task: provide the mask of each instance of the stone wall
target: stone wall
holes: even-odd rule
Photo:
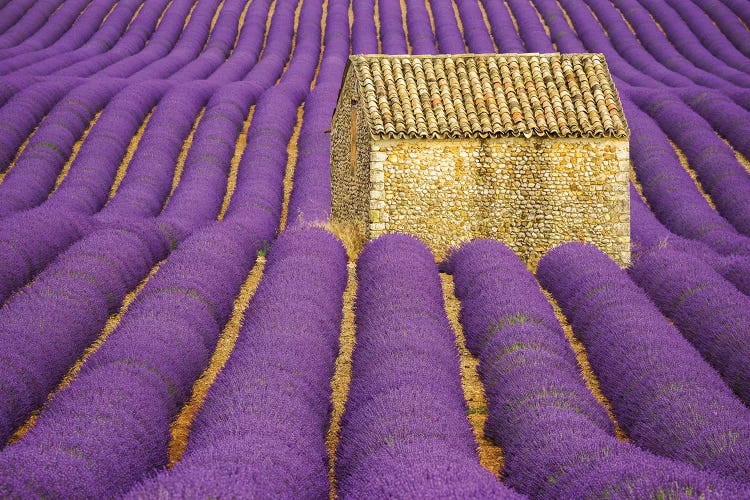
[[[491,237],[503,241],[533,268],[548,249],[564,241],[579,240],[595,243],[623,266],[630,260],[628,140],[568,138],[526,138],[504,137],[487,139],[433,140],[393,140],[373,142],[369,168],[369,197],[367,237],[373,238],[385,232],[402,231],[417,235],[430,246],[439,260],[450,246],[477,237]]]
[[[332,199],[332,221],[340,223],[345,223],[363,235],[367,235],[369,220],[368,216],[370,191],[371,191],[369,166],[371,146],[371,136],[365,112],[359,98],[353,71],[349,71],[342,87],[337,106],[332,122],[331,135],[331,177]],[[352,162],[352,152],[354,152],[354,159]]]

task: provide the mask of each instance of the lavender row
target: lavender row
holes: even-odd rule
[[[338,337],[342,312],[342,296],[346,281],[346,254],[342,244],[322,229],[295,229],[283,232],[270,249],[261,281],[243,318],[243,325],[230,358],[212,386],[201,410],[191,429],[189,445],[181,463],[131,490],[129,498],[142,498],[166,495],[176,497],[255,497],[326,498],[329,490],[325,437],[330,415],[330,382],[338,349]]]
[[[612,260],[591,244],[568,243],[551,250],[540,260],[537,275],[543,286],[553,294],[587,351],[589,361],[621,427],[638,446],[663,456],[689,463],[702,470],[715,472],[741,482],[748,482],[750,446],[750,413],[725,384],[719,375],[664,317],[648,298]]]
[[[61,55],[65,59],[67,55],[93,39],[103,44],[109,43],[119,35],[138,7],[138,3],[134,0],[125,1],[115,4],[109,0],[99,0],[91,3],[68,30],[52,44],[40,50],[25,52],[14,57],[6,58],[0,63],[0,74],[8,74],[17,69],[34,64],[47,58]]]
[[[642,0],[654,20],[658,22],[666,34],[671,44],[687,59],[698,67],[719,75],[723,78],[740,86],[747,86],[750,79],[750,61],[732,45],[700,8],[691,2],[676,2],[672,0],[664,0],[658,3],[651,0]]]
[[[46,14],[48,15],[54,7],[54,3],[49,1],[38,2],[37,0],[21,0],[10,3],[6,1],[4,6],[2,8],[0,19],[0,37],[10,28],[18,24],[20,19],[28,12],[30,7],[36,3],[44,6],[36,8],[40,11],[40,16],[45,16],[45,11],[41,9],[50,9]]]
[[[0,186],[0,219],[13,213],[39,205],[49,196],[64,165],[72,153],[73,146],[81,137],[96,115],[123,86],[121,82],[99,81],[84,84],[73,89],[51,110],[20,155]]]
[[[257,104],[249,132],[247,143],[240,162],[236,188],[226,213],[226,217],[240,219],[249,211],[260,209],[266,211],[279,221],[281,217],[284,193],[283,185],[288,157],[287,146],[297,121],[297,110],[308,94],[320,53],[320,21],[322,9],[319,3],[308,0],[302,3],[295,50],[287,70],[279,83],[264,94]]]
[[[50,3],[59,4],[52,7],[53,11],[43,16],[39,24],[39,13],[32,9],[33,14],[28,17],[36,19],[28,23],[21,22],[0,36],[0,58],[6,58],[30,50],[37,50],[51,44],[67,31],[80,14],[90,2],[86,0],[74,0],[66,2],[60,2],[56,0],[52,2],[44,2],[46,8],[49,8]]]
[[[750,328],[750,298],[742,294],[708,265],[697,258],[686,256],[670,250],[664,249],[643,257],[630,269],[630,277],[647,292],[664,314],[670,318],[683,334],[718,372],[746,405],[750,407],[750,347],[745,334]]]
[[[43,202],[43,206],[62,211],[74,211],[89,214],[97,213],[107,203],[119,168],[124,159],[131,141],[148,115],[157,105],[169,88],[166,82],[153,81],[129,85],[115,95],[102,110],[101,114],[91,128],[88,135],[81,145],[76,157],[72,162],[68,173],[55,192]]]
[[[197,2],[191,14],[188,22],[174,46],[168,52],[139,70],[129,75],[132,80],[155,78],[168,78],[192,60],[199,54],[207,40],[211,27],[211,22],[221,0],[202,0]]]
[[[562,331],[551,307],[533,276],[511,250],[494,240],[476,240],[463,245],[449,256],[444,266],[454,275],[456,294],[461,301],[461,319],[469,347],[479,359],[479,370],[489,401],[489,413],[485,430],[503,449],[505,461],[504,475],[508,484],[533,498],[651,498],[655,497],[716,498],[740,498],[748,493],[747,489],[717,476],[698,471],[689,466],[650,454],[633,445],[619,441],[613,435],[612,422],[585,385],[572,350]]]
[[[0,107],[0,119],[5,125],[0,132],[0,171],[5,171],[9,168],[21,145],[31,134],[42,119],[59,101],[64,95],[71,91],[74,85],[67,81],[49,81],[33,85],[13,95],[11,99]]]
[[[279,31],[272,23],[268,33],[269,37],[264,48],[264,41],[267,18],[272,16],[270,9],[271,0],[252,1],[245,12],[244,21],[234,45],[230,50],[227,59],[207,78],[214,81],[226,82],[239,80],[249,73],[257,61],[262,50],[265,56],[274,51],[273,46],[276,40],[271,36]],[[278,11],[279,15],[284,14],[284,10]],[[292,39],[290,35],[285,39]],[[291,47],[286,53],[291,52]],[[272,14],[276,16],[276,10]]]
[[[166,4],[165,0],[159,0],[139,8],[141,2],[133,1],[118,5],[107,18],[105,23],[87,39],[83,39],[81,31],[72,28],[68,33],[72,34],[74,48],[66,48],[62,50],[56,44],[45,50],[18,56],[12,60],[3,61],[4,74],[21,74],[48,75],[64,68],[69,68],[83,61],[88,61],[84,66],[90,66],[94,64],[92,60],[116,48],[120,50],[137,39],[141,39],[143,44],[155,25]],[[77,75],[78,73],[68,71],[67,75]]]
[[[745,132],[750,126],[750,112],[739,105],[722,93],[705,89],[684,89],[679,92],[680,97],[697,113],[708,122],[717,133],[727,140],[730,145],[747,158],[750,158],[750,138]],[[729,163],[735,162],[735,159],[728,158]],[[717,143],[720,149],[728,150]]]
[[[527,52],[535,52],[548,53],[554,51],[549,37],[539,19],[537,13],[528,0],[509,0],[507,3],[510,9],[518,27],[517,31],[522,39]]]
[[[352,2],[353,16],[351,31],[352,54],[374,54],[379,52],[377,31],[374,19],[374,10],[375,0],[362,0],[361,2]]]
[[[466,52],[466,47],[461,33],[458,26],[456,17],[450,0],[428,0],[433,17],[435,29],[435,35],[439,51],[448,54],[462,54]]]
[[[32,284],[12,296],[0,310],[0,338],[4,345],[0,385],[3,389],[0,393],[0,442],[4,442],[32,411],[42,404],[50,391],[57,385],[67,370],[100,333],[109,315],[118,309],[126,293],[137,285],[146,275],[154,264],[165,257],[171,247],[166,232],[154,223],[142,223],[98,231],[83,239],[63,253],[37,277]]]
[[[476,53],[493,53],[496,51],[483,17],[477,0],[457,0],[456,4],[460,17],[463,30],[463,35],[469,52]]]
[[[637,261],[641,256],[659,248],[668,248],[674,251],[687,254],[704,262],[729,281],[739,290],[746,295],[750,296],[750,257],[741,255],[733,256],[723,256],[716,252],[707,245],[699,241],[682,237],[669,231],[654,215],[631,184],[630,207],[631,233],[631,251],[633,255],[633,260]]]
[[[739,17],[727,6],[720,1],[711,2],[707,3],[693,0],[693,3],[700,7],[710,18],[716,25],[724,36],[746,57],[750,57],[750,35],[747,31],[747,27],[743,24]]]
[[[100,54],[88,56],[84,59],[74,62],[72,58],[63,65],[53,62],[44,62],[43,67],[33,67],[34,74],[47,75],[78,76],[85,77],[95,74],[105,68],[140,52],[147,43],[152,47],[148,50],[156,50],[163,40],[158,33],[163,24],[169,25],[168,20],[174,12],[181,10],[181,5],[187,2],[157,0],[159,1],[145,3],[124,35],[120,38],[114,46]],[[128,76],[115,73],[110,76]],[[165,18],[160,22],[161,15]],[[32,71],[31,67],[26,71]]]
[[[238,227],[230,223],[218,223],[196,233],[184,241],[148,282],[106,341],[83,365],[79,374],[69,385],[54,396],[33,427],[20,441],[5,448],[0,455],[0,492],[3,496],[108,497],[124,493],[152,469],[165,465],[170,423],[190,395],[195,380],[208,363],[220,332],[230,315],[234,298],[255,260],[257,252],[273,235],[275,226],[270,218],[259,212],[252,227]]]
[[[623,98],[622,102],[631,127],[630,150],[631,162],[651,208],[660,221],[672,231],[682,236],[701,241],[720,253],[726,255],[733,254],[750,255],[750,240],[740,234],[707,203],[684,168],[664,133],[654,121],[627,98]]]
[[[383,54],[407,54],[408,50],[406,40],[406,35],[403,26],[403,21],[401,9],[400,0],[378,0],[379,14],[379,21],[381,45]]]
[[[179,154],[185,141],[194,125],[200,111],[205,106],[215,87],[211,84],[178,86],[166,94],[154,111],[116,194],[98,214],[99,220],[120,220],[124,218],[133,218],[155,216],[160,213],[170,192]]]
[[[750,80],[750,76],[728,66],[710,54],[679,19],[678,15],[665,3],[659,5],[647,0],[617,0],[615,4],[622,12],[618,11],[611,3],[598,0],[587,0],[597,12],[612,18],[622,19],[624,15],[636,32],[634,36],[626,27],[617,37],[623,39],[633,39],[633,44],[642,43],[644,47],[642,51],[652,54],[659,64],[701,85],[719,88],[726,87],[732,84],[743,86]]]
[[[444,310],[441,282],[431,253],[420,241],[406,235],[389,234],[367,244],[357,263],[358,288],[355,312],[357,340],[352,357],[352,377],[341,429],[336,465],[338,491],[340,498],[383,497],[472,497],[519,498],[517,494],[502,485],[486,470],[479,465],[473,433],[466,417],[466,403],[462,392],[455,338]]]
[[[229,53],[234,46],[237,36],[238,20],[246,2],[242,0],[225,0],[221,5],[214,24],[203,41],[197,39],[199,50],[182,68],[172,74],[169,78],[176,81],[188,81],[204,79],[214,72],[217,67],[225,61]]]
[[[748,173],[735,157],[733,150],[716,135],[710,125],[692,110],[677,97],[665,93],[649,92],[631,92],[632,99],[656,121],[662,129],[684,153],[691,169],[695,171],[701,185],[710,196],[718,212],[740,232],[745,235],[750,235],[750,179]]]
[[[101,60],[96,66],[96,70],[88,76],[128,77],[154,62],[167,55],[174,46],[183,31],[183,27],[188,14],[195,2],[191,0],[174,0],[167,8],[156,28],[148,39],[148,43],[133,54],[101,68]],[[61,70],[60,74],[68,74],[66,70]]]
[[[412,53],[416,55],[423,54],[436,54],[437,52],[435,36],[432,29],[426,3],[418,0],[405,0],[406,10],[406,19],[408,39],[412,49]]]
[[[305,99],[303,119],[297,143],[297,160],[294,173],[294,180],[288,206],[288,223],[326,221],[330,216],[331,197],[330,180],[330,135],[327,131],[330,127],[330,120],[334,110],[341,80],[349,56],[349,35],[348,4],[347,0],[333,0],[328,2],[324,40],[324,49],[315,86]]]
[[[526,52],[525,48],[516,30],[512,19],[507,7],[504,2],[496,2],[489,0],[481,0],[484,9],[487,15],[492,35],[499,52],[520,53]]]

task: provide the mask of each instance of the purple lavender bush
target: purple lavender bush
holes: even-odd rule
[[[346,281],[346,254],[342,244],[326,231],[316,228],[295,228],[281,234],[270,250],[262,279],[244,316],[242,328],[229,360],[216,380],[192,428],[186,453],[174,469],[163,472],[130,490],[128,498],[173,497],[248,497],[325,498],[329,489],[325,438],[330,416],[330,384],[337,352],[342,310],[342,296]]]
[[[149,471],[165,465],[172,421],[190,396],[194,382],[206,366],[215,347],[219,333],[230,316],[234,299],[264,242],[272,236],[274,228],[260,213],[247,233],[229,222],[218,223],[195,233],[185,240],[147,283],[116,328],[98,350],[90,356],[75,379],[55,395],[40,415],[35,425],[24,438],[0,452],[0,496],[9,497],[45,496],[102,498],[125,493]]]
[[[533,498],[740,498],[748,493],[748,489],[711,473],[700,472],[690,466],[648,453],[633,445],[619,441],[613,435],[612,423],[603,408],[584,384],[574,355],[549,304],[533,276],[511,250],[495,240],[477,240],[464,244],[450,255],[444,265],[454,276],[456,294],[461,301],[461,319],[469,347],[479,358],[479,373],[487,391],[489,413],[485,430],[503,449],[505,461],[504,477],[509,485]]]
[[[454,335],[444,309],[441,284],[433,256],[424,244],[409,236],[401,234],[387,234],[366,245],[357,263],[358,288],[355,312],[357,339],[352,358],[352,375],[349,393],[342,421],[336,468],[339,495],[343,498],[481,497],[519,498],[518,494],[505,487],[479,465],[473,433],[466,417],[466,404],[461,387],[458,356]]]
[[[14,294],[0,310],[0,341],[4,346],[0,357],[5,368],[0,375],[0,385],[4,388],[0,395],[0,442],[4,442],[29,415],[32,411],[41,405],[69,368],[101,332],[109,315],[116,312],[127,292],[134,288],[156,263],[168,254],[170,247],[169,239],[162,229],[152,221],[96,231],[72,246],[37,276],[33,283]]]
[[[750,407],[750,344],[745,333],[750,330],[750,298],[740,292],[707,264],[696,258],[667,249],[662,249],[640,258],[628,272],[633,280],[646,291],[664,314],[671,319],[681,332],[722,376],[726,382],[746,405]]]
[[[689,463],[702,470],[716,472],[734,480],[747,483],[750,476],[750,412],[736,397],[713,368],[709,366],[699,353],[659,311],[640,288],[630,280],[625,271],[593,245],[580,243],[567,243],[552,249],[540,261],[536,277],[553,294],[585,347],[592,367],[621,427],[635,444],[657,454]]]

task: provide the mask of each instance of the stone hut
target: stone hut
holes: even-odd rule
[[[594,243],[623,266],[630,261],[629,212],[629,133],[619,97],[602,54],[553,54],[479,54],[424,56],[357,55],[350,58],[334,114],[331,132],[332,221],[354,225],[368,240],[386,232],[406,232],[419,237],[428,244],[439,260],[450,246],[477,237],[496,238],[506,243],[533,269],[546,250],[565,241],[586,241]]]

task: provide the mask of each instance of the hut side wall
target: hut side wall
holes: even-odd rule
[[[629,166],[628,143],[627,139],[553,138],[510,138],[443,140],[404,140],[374,141],[372,145],[369,198],[367,237],[373,238],[385,232],[404,231],[420,237],[430,246],[439,260],[449,247],[475,237],[488,237],[502,240],[534,269],[539,259],[550,248],[565,241],[577,240],[595,243],[622,266],[630,261],[629,214]]]
[[[354,71],[349,71],[344,82],[332,122],[331,135],[331,178],[332,200],[332,221],[353,225],[361,234],[366,235],[369,222],[370,168],[371,136],[366,116],[359,98],[355,83]]]

